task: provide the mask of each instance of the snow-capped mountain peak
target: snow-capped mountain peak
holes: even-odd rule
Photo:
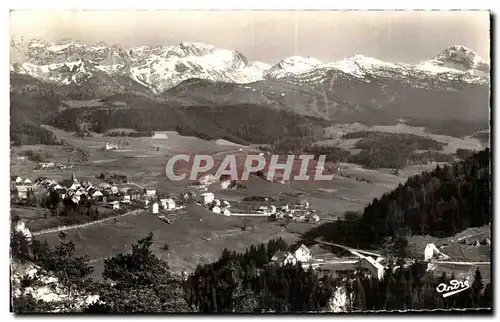
[[[429,77],[447,81],[461,80],[470,83],[488,83],[489,64],[471,50],[463,46],[451,46],[433,58],[416,65],[386,62],[363,55],[355,55],[338,61],[326,62],[307,56],[293,56],[283,59],[273,66],[261,62],[249,61],[242,53],[199,42],[183,42],[173,45],[123,47],[119,45],[111,45],[101,42],[91,45],[71,40],[65,40],[54,43],[48,43],[42,40],[35,39],[23,44],[12,41],[11,48],[11,72],[22,73],[50,82],[63,85],[72,83],[79,84],[94,76],[112,81],[114,76],[125,76],[150,89],[154,92],[159,93],[188,79],[201,79],[241,84],[254,82],[266,79],[280,79],[312,84],[324,82],[337,72],[342,72],[347,77],[354,77],[360,80],[370,82],[375,78],[395,79],[410,84],[417,78],[424,80]],[[101,73],[109,74],[110,78]]]
[[[271,78],[281,78],[300,73],[305,72],[312,69],[317,66],[323,64],[320,60],[307,56],[292,56],[282,60],[272,67],[266,72],[266,77]]]
[[[462,45],[455,45],[449,47],[442,52],[433,59],[440,61],[444,63],[449,62],[454,62],[458,64],[461,64],[465,66],[469,69],[473,68],[477,68],[478,66],[484,64],[488,63],[483,59],[480,56],[470,49]]]
[[[84,67],[84,74],[90,77],[94,74],[90,71],[100,71],[113,75],[118,74],[128,76],[156,92],[160,92],[190,78],[197,78],[228,82],[243,83],[249,83],[263,79],[263,72],[271,67],[261,62],[250,62],[241,52],[217,48],[215,46],[198,42],[185,42],[175,45],[146,46],[122,48],[118,45],[108,45],[102,42],[93,45],[83,44],[77,41],[65,40],[54,43],[48,43],[38,40],[32,40],[27,45],[20,45],[16,47],[12,62],[11,71],[28,74],[34,77],[64,85],[70,82],[82,81],[83,77],[68,77],[66,73],[65,64],[71,64],[69,70],[83,75],[72,67],[74,63],[81,61],[89,62]],[[59,71],[65,71],[63,75],[59,75]]]
[[[472,50],[462,45],[454,45],[449,47],[433,58],[417,65],[418,69],[427,71],[433,73],[444,73],[456,71],[466,72],[467,73],[478,76],[488,76],[490,68],[489,64]]]

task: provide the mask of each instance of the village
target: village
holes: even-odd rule
[[[79,180],[73,172],[71,179],[58,181],[43,177],[32,179],[11,175],[11,203],[20,205],[35,206],[42,204],[47,208],[56,208],[57,203],[62,203],[66,206],[92,205],[106,210],[111,216],[114,212],[118,214],[133,210],[142,209],[151,213],[169,224],[173,222],[166,215],[180,215],[188,202],[193,202],[217,215],[247,217],[264,217],[271,221],[288,221],[314,223],[319,223],[320,217],[305,199],[292,203],[274,203],[268,198],[255,196],[245,198],[239,202],[231,202],[219,198],[212,192],[207,192],[207,187],[214,182],[209,178],[203,177],[193,186],[176,196],[159,194],[156,189],[143,187],[135,183],[127,181],[126,176],[117,174],[101,173],[95,176],[97,183],[89,180]],[[224,189],[239,186],[236,182],[224,178],[220,182],[220,186]]]

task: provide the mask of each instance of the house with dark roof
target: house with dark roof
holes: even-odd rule
[[[291,265],[295,265],[297,263],[297,259],[293,256],[293,254],[288,251],[278,251],[272,256],[271,261],[272,262],[281,266]]]

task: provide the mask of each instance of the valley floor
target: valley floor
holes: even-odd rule
[[[132,244],[152,231],[155,237],[153,248],[157,255],[167,260],[174,271],[191,271],[199,264],[209,263],[217,259],[225,248],[241,252],[251,245],[282,237],[291,244],[299,240],[301,235],[311,228],[311,223],[290,223],[285,229],[277,222],[269,222],[265,219],[252,218],[248,229],[241,229],[244,218],[228,217],[217,215],[197,205],[190,205],[185,214],[180,215],[169,225],[147,211],[137,216],[124,217],[89,227],[68,231],[68,237],[76,243],[76,255],[88,255],[96,267],[95,276],[99,277],[102,271],[104,259],[117,253],[129,251]],[[178,153],[203,153],[222,157],[227,153],[246,153],[254,148],[236,146],[223,140],[207,141],[192,137],[183,137],[174,132],[167,132],[152,138],[111,138],[95,134],[88,138],[78,138],[70,133],[49,127],[59,138],[67,142],[68,146],[24,146],[11,148],[11,173],[33,180],[37,177],[46,177],[56,180],[70,179],[73,172],[81,179],[96,180],[95,176],[102,172],[125,174],[129,180],[141,187],[154,188],[167,194],[178,194],[192,183],[168,181],[164,175],[164,167],[169,156]],[[391,190],[408,177],[422,171],[435,169],[436,164],[408,166],[397,175],[385,170],[368,170],[353,164],[340,164],[342,176],[336,175],[333,181],[325,182],[295,182],[284,184],[253,178],[245,183],[246,189],[238,191],[225,191],[215,184],[207,188],[223,200],[238,202],[249,196],[268,196],[305,194],[312,209],[317,210],[322,222],[342,218],[346,211],[360,211],[375,198]],[[32,231],[36,231],[55,225],[54,219],[50,215],[45,216],[40,208],[13,206],[13,212],[21,217]],[[74,167],[65,171],[57,170],[32,170],[38,164],[28,159],[18,159],[19,155],[28,150],[42,152],[53,162],[70,163]],[[39,236],[53,245],[58,243],[57,233]],[[106,141],[121,145],[118,150],[106,151],[102,149]]]

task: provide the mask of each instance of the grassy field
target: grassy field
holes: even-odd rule
[[[400,123],[395,125],[383,125],[367,126],[357,123],[353,123],[351,124],[336,124],[325,129],[325,134],[331,138],[331,139],[316,142],[317,144],[331,146],[336,146],[345,149],[352,150],[359,139],[341,139],[342,135],[352,132],[365,131],[376,131],[390,133],[401,133],[418,135],[432,139],[442,143],[446,144],[443,150],[443,153],[450,154],[455,153],[457,149],[461,148],[464,149],[479,150],[483,149],[487,146],[476,138],[469,136],[460,138],[444,135],[433,134],[429,132],[423,127],[415,127]]]
[[[104,258],[123,252],[130,252],[130,245],[147,236],[150,231],[155,235],[153,249],[157,255],[166,260],[174,271],[191,270],[199,264],[209,263],[219,257],[224,248],[242,251],[252,244],[256,244],[280,236],[291,242],[297,238],[293,233],[282,232],[279,226],[275,224],[262,225],[263,219],[253,219],[252,224],[256,226],[245,231],[241,229],[243,219],[235,217],[227,217],[215,214],[197,205],[190,205],[184,215],[180,215],[172,224],[167,224],[148,212],[138,215],[119,218],[99,225],[67,231],[69,239],[76,243],[76,254],[90,256],[96,268],[95,276],[99,277],[103,264]],[[52,245],[56,245],[59,241],[58,235],[54,233],[37,237],[46,240]],[[168,251],[164,248],[168,244]]]
[[[130,250],[130,245],[151,232],[155,233],[154,251],[163,258],[167,259],[174,271],[191,270],[199,264],[207,263],[219,257],[224,248],[242,251],[251,245],[267,241],[272,238],[282,237],[292,243],[299,239],[301,234],[312,228],[313,224],[291,223],[284,232],[279,223],[270,223],[263,219],[251,219],[251,229],[242,230],[243,218],[221,216],[195,205],[190,205],[184,215],[178,215],[171,225],[148,213],[116,219],[99,225],[67,231],[69,238],[75,242],[77,255],[90,255],[96,267],[96,278],[102,271],[104,258]],[[188,188],[191,182],[177,182],[168,180],[164,174],[164,168],[169,156],[179,153],[191,154],[196,153],[210,154],[222,159],[226,153],[246,153],[254,148],[235,146],[223,140],[207,141],[198,138],[181,136],[174,132],[162,132],[154,138],[134,138],[128,137],[110,138],[93,133],[92,137],[79,138],[70,133],[47,126],[60,139],[64,140],[71,146],[24,146],[11,148],[11,173],[33,179],[42,175],[57,180],[68,179],[74,171],[79,178],[97,181],[94,175],[104,172],[124,174],[131,181],[141,186],[155,188],[164,193],[177,195]],[[320,182],[304,181],[282,184],[251,176],[249,181],[243,182],[248,188],[238,191],[224,191],[217,183],[207,188],[219,198],[236,202],[248,196],[280,196],[286,198],[300,193],[305,195],[311,206],[319,212],[321,220],[327,220],[335,216],[341,216],[347,211],[361,210],[376,197],[391,190],[409,176],[420,171],[433,169],[436,165],[413,166],[403,170],[399,176],[383,171],[368,170],[352,164],[342,164],[343,174],[351,177],[335,176],[334,180]],[[69,171],[49,170],[33,172],[35,162],[17,159],[18,155],[28,150],[48,152],[48,160],[65,164],[70,160],[74,167]],[[44,217],[41,209],[13,207],[12,213],[19,214],[33,231],[54,226],[54,217]],[[102,151],[105,142],[117,143],[120,149],[113,151]],[[52,244],[58,243],[57,234],[41,235]],[[372,183],[363,182],[358,179],[372,180]],[[169,246],[168,251],[163,248]]]

